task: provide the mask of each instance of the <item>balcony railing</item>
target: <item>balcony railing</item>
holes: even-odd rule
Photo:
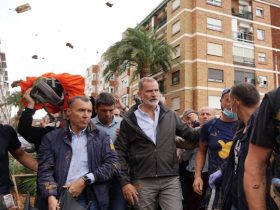
[[[94,86],[98,85],[98,80],[92,80],[92,83],[90,83]]]
[[[245,42],[249,42],[252,43],[254,39],[253,35],[252,33],[240,32],[233,32],[233,39],[239,41]]]
[[[116,80],[110,80],[109,82],[109,86],[114,87],[116,87],[118,85],[118,81]]]
[[[156,30],[160,28],[162,26],[167,22],[167,17],[166,16],[160,20],[154,27],[154,30]]]
[[[232,8],[232,15],[237,16],[243,18],[249,19],[252,20],[252,12],[251,12],[247,10],[243,10],[245,9],[238,11],[240,10]]]
[[[239,56],[237,56],[233,55],[233,62],[236,64],[250,66],[255,67],[255,60],[252,58],[245,57]]]

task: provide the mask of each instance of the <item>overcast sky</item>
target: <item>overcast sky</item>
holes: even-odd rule
[[[106,5],[107,0],[0,0],[0,29],[1,51],[6,53],[9,78],[10,82],[20,79],[25,79],[26,76],[38,76],[46,72],[80,74],[84,76],[87,67],[98,62],[101,56],[109,46],[121,39],[122,32],[128,27],[134,27],[139,23],[163,1],[161,0],[114,0],[108,1],[114,5],[111,8]],[[23,13],[16,13],[15,8],[25,3],[29,3],[32,9]],[[67,41],[75,47],[72,49],[66,46]],[[32,59],[32,55],[37,55],[39,59]]]

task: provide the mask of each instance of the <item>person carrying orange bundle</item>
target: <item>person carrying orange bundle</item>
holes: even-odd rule
[[[30,93],[31,97],[35,100],[35,105],[34,109],[38,110],[45,107],[47,112],[52,113],[56,113],[60,111],[62,106],[65,111],[67,108],[67,101],[73,97],[77,95],[84,95],[84,91],[85,85],[83,76],[77,75],[73,75],[66,73],[58,74],[50,73],[46,73],[39,77],[26,77],[26,81],[20,81],[19,85],[20,85],[23,96],[27,89],[32,88]],[[23,97],[22,102],[26,108],[27,102]]]

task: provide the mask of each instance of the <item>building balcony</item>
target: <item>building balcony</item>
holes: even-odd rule
[[[239,56],[237,56],[233,55],[233,63],[239,65],[243,65],[248,66],[255,67],[255,60],[252,58],[245,57]]]
[[[118,86],[118,81],[116,80],[110,80],[109,82],[109,86],[114,87]]]
[[[254,41],[254,37],[252,33],[240,32],[233,32],[233,39],[239,41],[243,42],[247,42],[252,43]]]
[[[239,11],[238,9],[232,8],[232,15],[243,18],[252,20],[252,12],[251,12],[248,10],[244,10],[244,9]]]
[[[100,69],[98,65],[94,65],[92,68],[92,73],[98,73]]]
[[[2,63],[0,60],[0,68],[7,68],[6,62],[3,61]]]
[[[94,86],[97,86],[98,84],[98,80],[92,80],[92,83],[90,83]]]
[[[92,92],[91,95],[92,97],[96,98],[98,95],[98,93],[96,92]]]
[[[130,87],[126,87],[122,89],[122,95],[126,95],[130,93]]]
[[[154,30],[158,30],[159,28],[165,24],[166,24],[167,20],[167,16],[166,16],[162,18],[154,25]]]

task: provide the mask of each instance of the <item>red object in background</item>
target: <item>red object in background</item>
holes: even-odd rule
[[[60,82],[64,89],[64,100],[63,109],[66,110],[67,108],[67,101],[73,97],[79,95],[84,95],[85,83],[84,78],[80,75],[73,75],[66,73],[58,74],[50,73],[46,73],[39,77],[51,78],[55,78]],[[37,77],[26,77],[26,81],[20,81],[20,85],[22,94],[33,85],[33,83],[39,78]],[[61,111],[60,107],[57,107],[49,103],[45,103],[44,105],[50,113],[56,113],[60,111]],[[43,108],[43,104],[39,103],[35,103],[35,108],[36,110],[41,109]],[[21,101],[25,107],[26,105],[27,107],[27,103],[25,99],[22,99]]]

